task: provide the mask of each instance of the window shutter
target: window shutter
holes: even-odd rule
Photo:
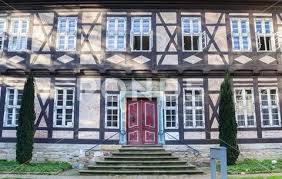
[[[204,31],[201,33],[202,43],[202,50],[206,50],[204,49],[206,48],[208,43],[207,40],[207,36],[206,31]]]
[[[130,31],[130,44],[131,52],[133,49],[133,33],[134,35],[133,31]]]
[[[273,37],[274,35],[274,40],[275,50],[280,50],[280,44],[281,46],[280,42],[280,38],[281,38],[279,34],[277,33],[278,32],[274,33]]]
[[[150,31],[150,38],[149,36],[150,40],[150,48],[148,49],[152,50],[153,46],[153,31]]]
[[[257,46],[258,50],[260,50],[262,45],[260,39],[259,35],[256,35],[257,42]]]

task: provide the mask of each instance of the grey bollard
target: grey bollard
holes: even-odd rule
[[[227,179],[227,155],[226,148],[224,147],[217,147],[215,148],[210,148],[210,163],[211,175],[211,179],[216,179],[216,161],[219,160],[220,162],[220,167],[221,179]]]

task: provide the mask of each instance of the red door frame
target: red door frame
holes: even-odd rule
[[[128,98],[127,101],[126,110],[127,142],[128,144],[135,145],[157,144],[158,142],[158,137],[157,133],[158,129],[157,106],[157,100],[158,99],[154,98],[150,100],[145,98]]]

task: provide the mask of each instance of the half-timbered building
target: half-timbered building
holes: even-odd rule
[[[207,152],[210,146],[218,144],[218,122],[219,90],[225,71],[229,71],[233,77],[234,98],[238,128],[238,139],[242,153],[249,156],[260,155],[264,157],[281,155],[282,135],[281,118],[282,98],[282,55],[280,46],[282,29],[282,4],[273,0],[247,0],[243,1],[227,0],[201,1],[187,0],[162,1],[158,0],[144,1],[107,1],[70,0],[66,1],[46,0],[11,0],[0,4],[0,143],[0,157],[11,159],[15,157],[16,130],[22,96],[22,91],[26,75],[31,72],[35,75],[35,93],[36,115],[35,149],[34,156],[35,160],[54,159],[70,160],[92,147],[99,144],[99,150],[112,149],[124,144],[138,145],[151,144],[161,144],[171,150],[185,150],[186,144],[202,152]]]

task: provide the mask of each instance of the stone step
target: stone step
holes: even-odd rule
[[[142,148],[162,148],[162,145],[122,145],[122,148],[137,148],[135,147]]]
[[[112,155],[115,156],[135,156],[133,155],[138,156],[170,156],[173,155],[169,152],[158,151],[154,152],[142,151],[144,152],[138,151],[131,151],[129,152],[113,152]]]
[[[81,175],[190,175],[203,174],[203,172],[199,170],[166,170],[168,171],[160,170],[147,170],[139,171],[119,170],[81,170],[79,171]]]
[[[90,170],[109,170],[113,169],[118,170],[142,170],[140,171],[147,170],[192,170],[197,168],[195,166],[181,165],[151,165],[147,166],[139,165],[134,165],[130,166],[124,165],[89,165],[88,168]]]
[[[114,161],[112,160],[117,161],[123,160],[128,161],[142,161],[146,160],[146,161],[150,160],[148,161],[159,160],[157,161],[162,160],[175,160],[179,159],[177,157],[169,156],[112,156],[110,157],[105,157],[104,159],[108,161],[110,161],[108,160]]]
[[[147,165],[145,166],[154,165],[184,165],[188,162],[177,160],[167,160],[151,161],[112,161],[108,160],[110,161],[100,160],[102,161],[96,161],[95,163],[98,165],[129,165],[127,166],[136,165]]]
[[[149,151],[147,152],[165,151],[165,149],[157,147],[143,147],[145,148],[141,147],[132,147],[128,148],[121,148],[120,147],[119,152],[125,152],[138,151],[143,151],[141,152]]]

